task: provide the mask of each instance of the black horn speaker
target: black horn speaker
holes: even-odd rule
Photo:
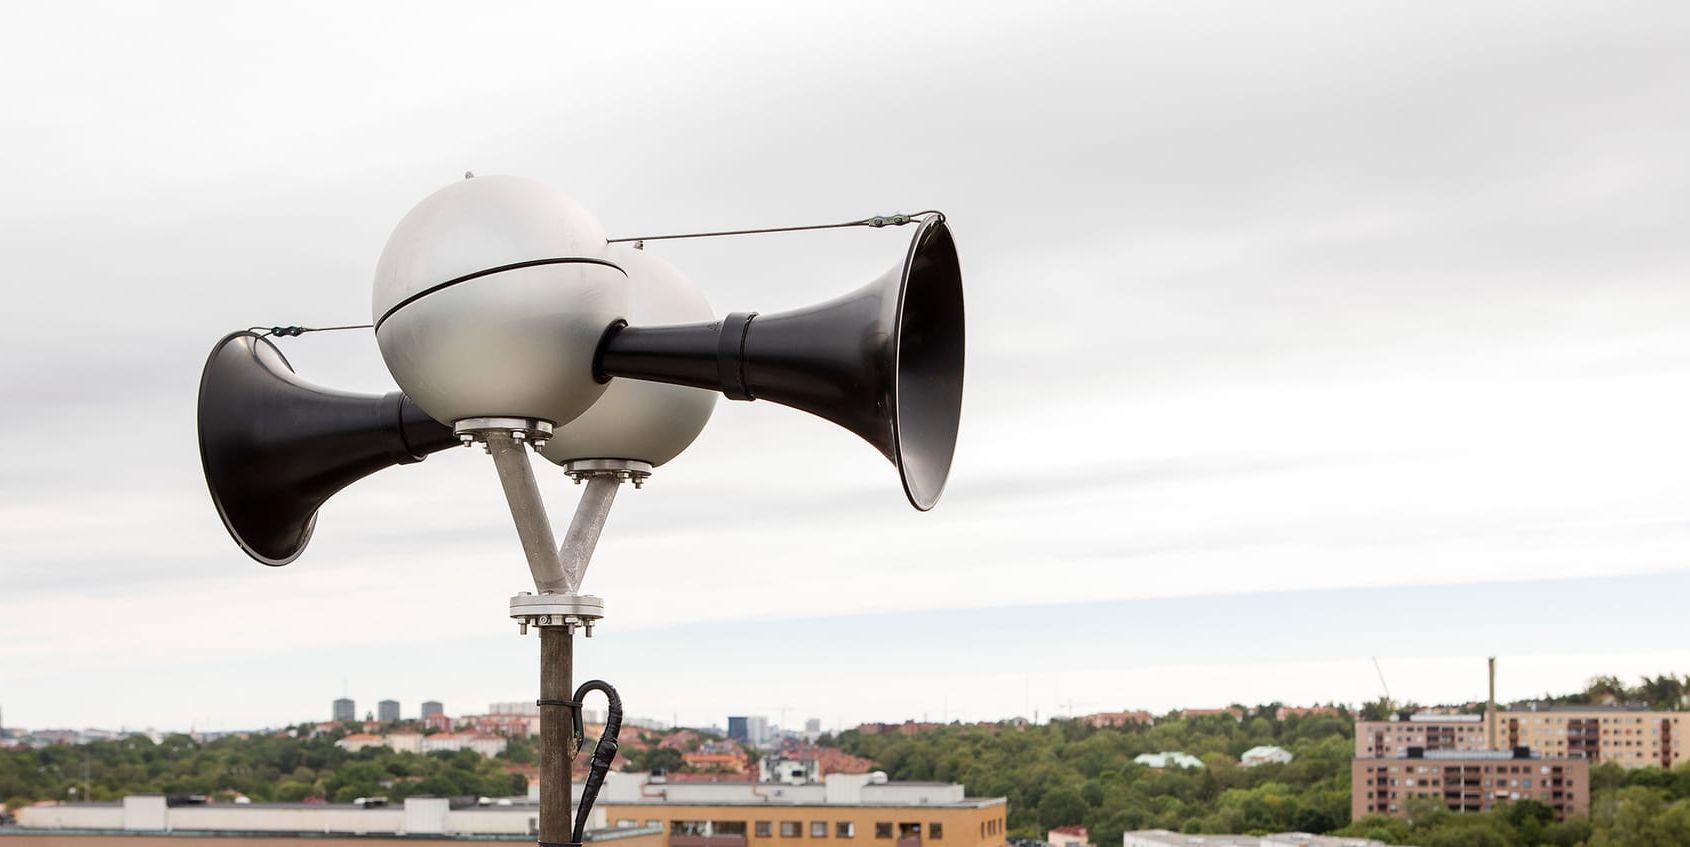
[[[310,539],[319,506],[346,485],[386,467],[419,461],[428,454],[458,444],[451,428],[434,421],[399,391],[380,396],[335,391],[300,380],[275,344],[253,332],[236,332],[217,342],[203,370],[198,399],[198,434],[203,467],[211,497],[228,532],[246,553],[263,564],[279,567],[296,559]]]
[[[766,400],[812,413],[852,431],[880,450],[898,468],[906,495],[915,509],[929,510],[941,496],[950,468],[958,431],[963,382],[965,339],[963,297],[959,264],[952,236],[940,215],[921,221],[903,262],[863,288],[819,305],[776,314],[736,313],[716,322],[657,327],[615,326],[604,336],[594,366],[600,381],[620,376],[717,390],[734,400]]]

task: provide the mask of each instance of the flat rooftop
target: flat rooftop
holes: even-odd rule
[[[916,801],[889,801],[829,802],[825,800],[739,799],[688,798],[665,800],[660,798],[618,799],[600,799],[595,808],[613,806],[653,806],[777,807],[834,808],[965,808],[974,809],[1006,804],[1008,798],[992,797],[988,798],[967,798],[957,801],[922,802]]]

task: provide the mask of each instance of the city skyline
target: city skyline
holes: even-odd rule
[[[1690,668],[1690,650],[1628,650],[1637,639],[1671,645],[1680,634],[1674,599],[1690,593],[1690,575],[1672,573],[1635,577],[1400,589],[1345,589],[1258,595],[1204,596],[1021,609],[1013,617],[1065,613],[1067,628],[1041,672],[978,673],[970,663],[983,653],[1030,664],[1044,642],[1017,642],[1015,632],[997,626],[1003,615],[968,612],[831,618],[794,632],[776,649],[761,638],[768,621],[645,630],[619,634],[619,650],[584,664],[583,673],[598,674],[624,666],[622,687],[643,701],[628,714],[699,727],[723,726],[730,714],[764,714],[775,724],[784,705],[794,729],[815,716],[828,728],[911,719],[995,720],[1066,712],[1070,700],[1079,713],[1141,708],[1154,711],[1282,701],[1292,705],[1369,702],[1382,694],[1372,660],[1327,634],[1368,628],[1384,643],[1413,645],[1413,653],[1382,651],[1379,656],[1395,699],[1425,703],[1475,702],[1485,698],[1485,656],[1498,655],[1500,703],[1580,690],[1591,676],[1611,673],[1629,679]],[[438,649],[440,660],[477,671],[424,689],[407,678],[403,654],[378,674],[359,656],[337,667],[339,651],[325,649],[308,657],[324,666],[317,692],[301,696],[292,683],[267,690],[296,704],[285,712],[253,711],[249,720],[207,720],[208,715],[150,722],[162,728],[241,729],[321,721],[341,684],[404,703],[445,702],[448,715],[476,712],[494,703],[527,700],[502,675],[519,673],[527,659],[495,637]],[[1626,628],[1590,629],[1555,653],[1538,652],[1528,614],[1497,611],[1510,601],[1536,608],[1627,608],[1631,614]],[[752,655],[769,664],[740,671],[741,701],[712,692],[712,704],[702,708],[664,708],[666,691],[699,688],[716,672],[711,656]],[[8,697],[3,706],[9,725],[120,726],[121,716],[83,721],[41,721],[39,707],[20,711],[21,698]],[[814,658],[845,637],[857,637],[868,652],[848,664],[815,666]],[[1472,622],[1468,629],[1425,631],[1428,611]],[[675,665],[656,664],[642,674],[630,657],[671,650]],[[1176,646],[1156,639],[1191,621],[1206,621]],[[221,666],[187,667],[178,679],[191,686]],[[808,702],[791,697],[800,685],[818,693]],[[893,696],[861,680],[893,681]],[[960,643],[934,640],[937,631],[962,634]],[[1311,631],[1302,622],[1324,614],[1325,628]],[[1248,648],[1232,643],[1237,632],[1254,634]],[[1228,649],[1233,657],[1223,664],[1207,658]]]

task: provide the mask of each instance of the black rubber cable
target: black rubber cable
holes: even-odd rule
[[[622,721],[622,703],[616,689],[605,681],[594,679],[581,684],[574,693],[573,700],[579,704],[587,693],[595,690],[604,693],[608,702],[605,726],[595,747],[588,774],[583,784],[582,796],[578,808],[572,838],[574,843],[581,844],[592,807],[617,754],[619,732]],[[578,704],[573,712],[573,733],[577,751],[585,740],[581,708]]]

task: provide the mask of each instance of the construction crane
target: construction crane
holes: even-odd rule
[[[1389,691],[1388,684],[1377,656],[1373,656],[1372,661],[1375,667],[1383,692],[1383,703],[1384,709],[1387,715],[1393,710],[1393,701]]]

